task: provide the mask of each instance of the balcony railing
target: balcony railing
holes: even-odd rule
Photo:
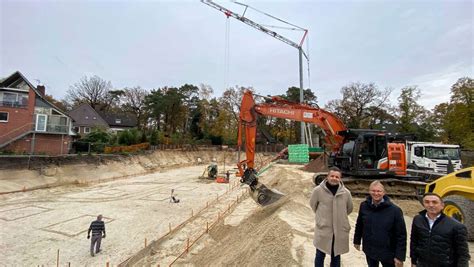
[[[67,134],[69,133],[70,125],[70,120],[63,116],[55,115],[50,115],[36,114],[37,117],[35,127],[35,132],[40,133],[50,133],[63,134]],[[38,118],[42,118],[41,120]],[[46,121],[46,126],[45,124]],[[39,125],[37,124],[40,123]]]
[[[28,104],[27,102],[11,101],[0,101],[0,106],[5,107],[22,108],[27,108]]]
[[[49,124],[48,124],[46,128],[46,132],[51,133],[62,133],[67,134],[69,129],[69,126],[67,125]]]

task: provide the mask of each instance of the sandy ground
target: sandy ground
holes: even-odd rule
[[[281,165],[277,164],[262,175],[261,179],[265,184],[287,194],[282,200],[270,206],[260,207],[245,194],[237,204],[230,207],[246,191],[245,187],[230,187],[237,180],[232,175],[231,184],[219,184],[200,179],[204,165],[183,167],[125,179],[86,185],[72,185],[1,196],[0,211],[1,230],[0,235],[0,254],[2,258],[1,266],[55,266],[58,248],[60,252],[60,265],[64,266],[70,262],[72,266],[104,266],[108,261],[113,267],[128,259],[135,258],[135,266],[168,266],[184,250],[188,238],[193,240],[204,232],[207,222],[214,220],[230,208],[230,214],[225,216],[208,234],[204,234],[174,265],[183,266],[312,266],[315,252],[312,242],[314,230],[314,218],[308,204],[312,187],[311,174],[300,170],[298,165]],[[108,237],[102,241],[103,252],[94,257],[89,256],[89,242],[86,238],[88,225],[100,213],[104,215]],[[365,266],[365,255],[351,247],[351,252],[342,256],[342,266]],[[421,208],[418,202],[407,200],[395,201],[405,212],[406,225],[410,227],[412,218]],[[352,238],[359,203],[362,199],[354,199],[355,210],[350,216]],[[171,204],[169,199],[170,189],[175,189],[181,203]],[[175,227],[183,222],[187,222],[164,238],[158,239],[169,232],[169,226]],[[474,244],[470,243],[471,257],[474,257]],[[146,238],[149,245],[147,250],[143,249]],[[140,257],[132,257],[141,251]],[[218,194],[226,196],[217,199]]]
[[[287,195],[280,203],[262,208],[258,206],[250,199],[243,203],[225,220],[224,224],[210,233],[202,243],[182,260],[178,263],[184,265],[207,266],[313,266],[315,251],[312,242],[314,231],[314,216],[308,205],[308,201],[312,190],[311,173],[302,172],[296,165],[276,165],[269,172],[263,175],[261,180]],[[408,234],[411,227],[412,219],[422,208],[418,201],[408,200],[393,200],[403,209]],[[350,246],[350,252],[342,256],[342,266],[366,266],[365,255]],[[351,225],[350,240],[351,244],[356,221],[358,208],[362,198],[354,198],[355,211],[349,216]],[[474,243],[470,242],[471,258],[474,258]],[[409,257],[404,266],[410,266]],[[329,266],[329,259],[326,259],[326,266]],[[470,265],[474,265],[473,260]]]
[[[205,206],[207,201],[211,201],[228,190],[229,184],[207,183],[197,177],[202,173],[204,166],[193,166],[116,181],[112,181],[85,187],[73,186],[37,190],[29,192],[4,195],[0,206],[1,231],[0,236],[0,253],[3,259],[0,265],[15,266],[35,266],[40,265],[51,266],[56,265],[57,250],[60,249],[60,261],[63,265],[69,262],[73,265],[90,266],[105,266],[106,262],[116,265],[143,248],[145,238],[150,242],[168,231],[170,223],[173,227],[189,218],[193,212]],[[89,255],[89,242],[86,238],[89,224],[99,214],[103,214],[106,224],[107,236],[102,242],[103,252],[95,257]],[[173,188],[181,202],[176,204],[169,203],[170,190]]]

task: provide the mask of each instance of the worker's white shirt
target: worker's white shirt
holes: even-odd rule
[[[431,219],[428,215],[429,214],[425,214],[425,216],[427,219],[429,223],[430,229],[431,231],[433,224],[434,226],[434,222],[439,218],[441,214],[438,215],[435,219]]]

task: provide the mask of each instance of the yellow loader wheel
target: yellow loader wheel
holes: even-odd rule
[[[452,195],[444,198],[443,199],[445,206],[443,211],[446,215],[451,217],[464,224],[468,231],[468,240],[474,240],[474,201],[468,199],[461,196],[456,195]]]

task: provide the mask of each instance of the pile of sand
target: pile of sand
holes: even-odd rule
[[[193,253],[180,263],[201,266],[211,265],[216,266],[283,266],[306,265],[309,257],[307,257],[304,247],[311,249],[312,224],[301,225],[298,220],[301,216],[310,222],[312,215],[307,203],[306,203],[312,188],[309,173],[306,178],[291,170],[295,166],[290,166],[286,168],[273,168],[260,178],[267,186],[274,188],[286,194],[280,201],[265,207],[257,207],[253,210],[236,226],[222,224],[212,230],[206,241],[206,246],[202,249]],[[306,242],[296,244],[294,240],[301,236]]]

